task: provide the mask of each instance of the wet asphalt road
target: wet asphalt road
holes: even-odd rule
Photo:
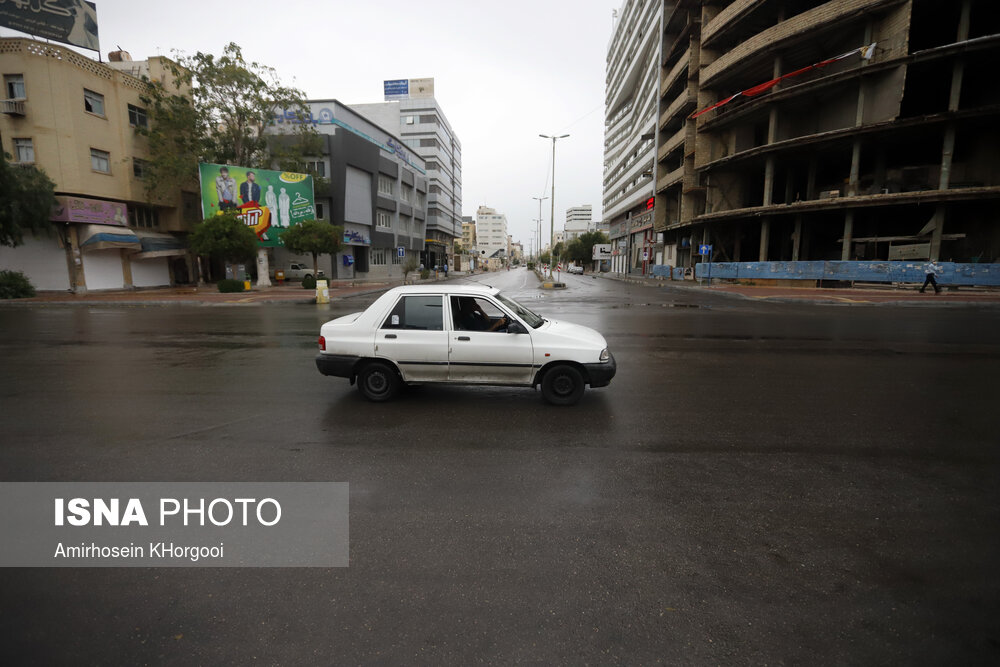
[[[0,307],[2,445],[0,463],[6,481],[348,481],[351,486],[351,566],[341,569],[37,569],[0,571],[2,661],[121,664],[610,663],[972,664],[1000,661],[1000,462],[996,417],[1000,363],[1000,309],[772,304],[568,275],[566,292],[541,292],[526,271],[477,278],[501,286],[547,317],[574,321],[603,331],[619,363],[617,379],[571,408],[552,408],[530,389],[418,387],[386,406],[368,403],[344,380],[319,376],[312,362],[319,325],[329,318],[364,308],[375,296],[357,297],[326,306],[280,305],[237,307]]]

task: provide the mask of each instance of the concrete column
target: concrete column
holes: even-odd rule
[[[66,228],[67,252],[67,258],[70,282],[72,291],[75,293],[83,294],[87,293],[87,289],[81,251],[79,246],[78,235],[78,230],[76,224],[67,224]]]
[[[853,243],[853,230],[854,214],[852,210],[848,210],[845,215],[841,261],[849,261],[850,257],[851,244]]]
[[[258,248],[257,260],[257,268],[258,276],[256,284],[257,287],[271,287],[271,282],[269,276],[269,261],[267,248]],[[314,272],[318,272],[319,268],[317,265],[313,267]]]
[[[800,251],[801,247],[800,243],[802,232],[802,218],[799,214],[795,219],[793,237],[792,261],[800,261]]]
[[[945,217],[945,206],[942,202],[936,206],[933,218],[934,222],[930,246],[930,260],[935,262],[939,260],[943,230],[943,225]]]
[[[765,167],[764,187],[763,198],[763,205],[768,206],[772,204],[773,196],[773,185],[774,177],[775,159],[773,155],[769,155],[766,160]]]
[[[127,289],[134,289],[131,268],[130,252],[125,249],[120,249],[120,254],[122,269],[124,287]]]
[[[807,181],[806,200],[813,200],[817,197],[816,184],[818,165],[818,158],[813,154],[809,161],[807,176]]]
[[[758,261],[763,262],[768,261],[768,251],[770,231],[770,218],[763,218],[761,222],[759,259]]]
[[[852,152],[852,157],[850,170],[847,196],[856,196],[859,181],[859,177],[861,153],[861,143],[860,139],[855,139],[853,143]]]

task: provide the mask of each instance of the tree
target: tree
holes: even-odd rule
[[[604,232],[596,231],[583,233],[577,238],[572,240],[567,247],[566,252],[566,256],[572,261],[581,263],[581,264],[592,261],[594,245],[610,242]]]
[[[0,246],[16,247],[22,244],[24,232],[38,233],[51,231],[50,219],[56,202],[54,194],[55,185],[43,171],[33,166],[12,166],[7,161],[7,154],[0,158],[0,192],[4,193],[0,205]]]
[[[318,272],[318,255],[325,254],[335,255],[341,248],[341,240],[343,236],[343,229],[326,223],[314,220],[308,220],[288,228],[281,237],[284,246],[294,254],[311,254],[313,259],[312,269]]]
[[[281,170],[304,171],[304,156],[317,153],[319,146],[319,136],[310,120],[304,92],[281,84],[274,69],[245,59],[238,44],[229,43],[219,57],[199,52],[192,56],[180,56],[177,63],[169,64],[173,80],[170,87],[159,81],[149,81],[150,88],[141,98],[146,105],[150,121],[147,128],[136,128],[149,139],[150,156],[147,178],[147,196],[176,188],[197,190],[197,162],[237,165],[252,168],[270,168],[274,162]],[[275,120],[278,112],[293,122],[287,125],[294,130],[281,142],[269,141],[265,131]]]
[[[419,263],[416,255],[410,255],[405,261],[402,266],[402,270],[404,274],[404,280],[406,279],[409,273],[415,271],[419,267]]]
[[[257,235],[234,212],[230,211],[207,218],[196,226],[188,238],[190,249],[200,256],[218,257],[231,264],[252,261],[257,251],[258,242]]]

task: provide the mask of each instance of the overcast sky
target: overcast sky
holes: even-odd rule
[[[382,81],[388,79],[434,77],[436,97],[463,146],[463,215],[474,215],[478,205],[489,205],[507,215],[512,235],[528,247],[539,205],[532,197],[550,195],[551,143],[537,134],[571,134],[558,142],[556,157],[556,230],[562,227],[568,206],[592,204],[595,220],[601,217],[605,56],[617,0],[503,0],[497,3],[472,0],[287,1],[282,3],[246,0],[223,3],[188,0],[141,2],[134,0],[96,0],[103,59],[118,45],[138,61],[152,55],[172,55],[173,51],[220,53],[224,44],[235,40],[248,58],[276,68],[281,80],[303,89],[310,98],[335,98],[347,104],[383,101]],[[550,201],[544,201],[544,239],[548,237]],[[0,36],[18,34],[0,27]]]

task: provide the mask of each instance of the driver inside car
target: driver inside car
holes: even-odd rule
[[[491,320],[476,299],[471,297],[458,297],[459,306],[456,317],[456,326],[459,330],[492,332],[506,326],[509,322],[506,316]]]

